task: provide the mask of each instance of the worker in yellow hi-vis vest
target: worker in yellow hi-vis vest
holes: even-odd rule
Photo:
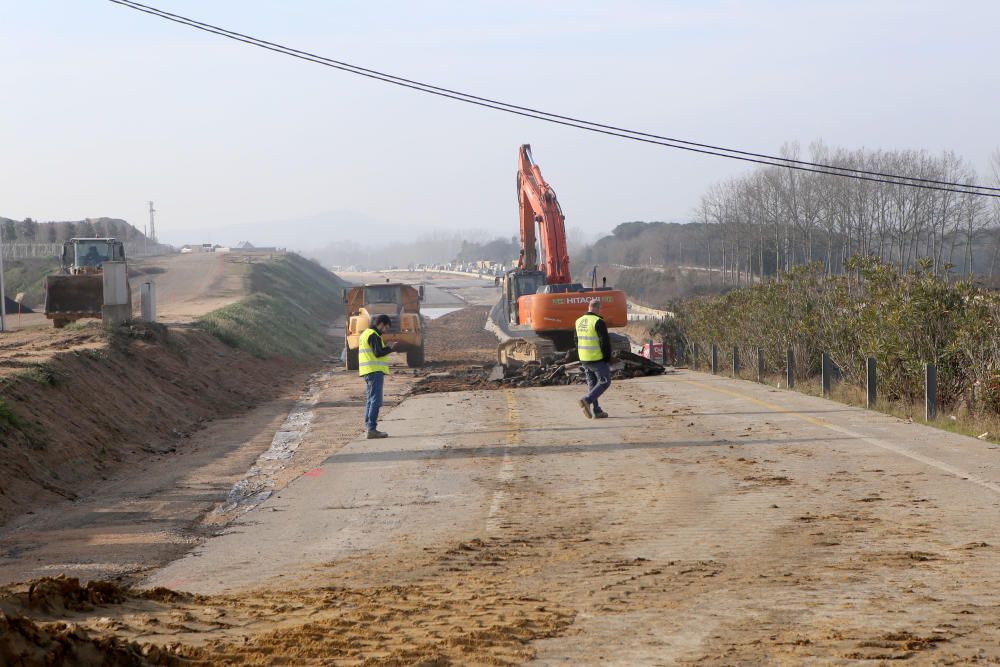
[[[610,365],[611,353],[611,343],[607,327],[600,315],[601,300],[595,298],[589,302],[588,312],[575,321],[575,330],[578,356],[588,385],[588,394],[578,402],[587,418],[608,418],[608,413],[601,409],[598,402],[599,397],[609,388],[611,381]]]
[[[393,351],[393,346],[384,344],[381,335],[391,327],[391,318],[383,313],[373,317],[370,327],[363,331],[359,339],[359,374],[366,381],[366,400],[365,417],[366,439],[386,438],[388,434],[377,430],[378,414],[383,401],[383,393],[384,379],[389,373],[388,355]]]

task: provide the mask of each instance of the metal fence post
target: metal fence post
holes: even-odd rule
[[[763,383],[764,379],[765,365],[765,360],[764,353],[762,348],[758,347],[757,350],[757,383]]]
[[[733,349],[732,374],[733,378],[739,378],[740,372],[740,363],[739,350],[738,345],[734,344]]]
[[[694,341],[691,345],[692,348],[691,353],[691,368],[698,369],[700,363],[699,350],[698,344]]]
[[[931,421],[935,419],[937,414],[936,381],[936,365],[931,363],[925,364],[925,421]]]
[[[794,387],[795,377],[795,357],[793,348],[787,348],[786,374],[787,386],[790,389]]]
[[[718,345],[713,342],[711,350],[711,371],[713,375],[718,373]]]
[[[829,352],[822,352],[821,374],[822,392],[824,397],[828,398],[830,394],[831,380],[831,366]]]
[[[877,398],[877,369],[875,357],[868,357],[866,361],[866,377],[867,399],[866,403],[868,408],[874,408]]]
[[[6,309],[4,275],[4,265],[3,261],[4,245],[2,227],[0,227],[0,332],[7,332],[6,321]]]

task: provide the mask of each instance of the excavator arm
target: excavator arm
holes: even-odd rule
[[[519,268],[534,270],[539,267],[536,252],[536,226],[540,233],[539,237],[547,284],[566,284],[572,281],[570,270],[565,229],[565,220],[554,191],[543,178],[538,165],[533,162],[530,145],[525,144],[520,147],[517,182],[520,213],[521,253]]]

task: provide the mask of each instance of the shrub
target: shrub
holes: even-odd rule
[[[923,366],[930,361],[938,366],[938,397],[943,406],[964,400],[1000,412],[1000,295],[965,282],[953,283],[929,271],[929,263],[923,261],[914,270],[900,275],[897,268],[873,258],[856,258],[850,262],[848,275],[828,278],[819,264],[801,267],[780,276],[780,280],[730,292],[718,297],[690,299],[677,308],[680,329],[689,343],[699,344],[701,359],[713,341],[728,351],[735,343],[745,358],[751,358],[756,348],[763,349],[766,368],[784,368],[788,348],[796,351],[796,374],[801,377],[818,374],[821,352],[827,351],[847,381],[864,384],[866,358],[873,355],[878,362],[880,394],[890,400],[918,400],[924,391]]]

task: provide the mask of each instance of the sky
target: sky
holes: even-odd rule
[[[222,39],[102,0],[0,0],[0,216],[47,221],[109,216],[144,225],[149,200],[155,200],[159,237],[173,244],[248,240],[308,250],[344,239],[374,244],[436,232],[471,230],[504,237],[518,233],[515,175],[518,145],[529,142],[546,179],[557,191],[569,228],[580,237],[594,237],[627,220],[688,221],[709,186],[753,169],[743,163],[591,134],[417,93]],[[361,66],[513,103],[662,135],[773,154],[789,141],[849,148],[955,150],[986,178],[989,154],[999,145],[1000,89],[994,72],[1000,55],[1000,4],[992,0],[946,3],[915,0],[758,1],[597,1],[365,2],[305,0],[148,0],[147,4],[244,33]]]

